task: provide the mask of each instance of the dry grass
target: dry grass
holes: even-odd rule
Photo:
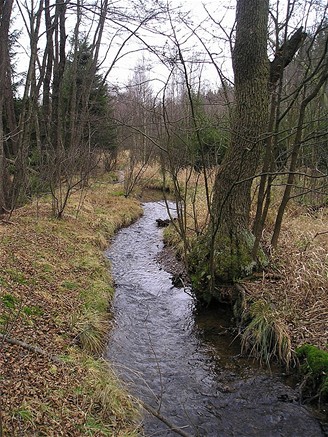
[[[305,343],[310,343],[326,350],[328,349],[328,227],[328,212],[327,208],[319,211],[315,214],[309,214],[306,208],[296,203],[290,203],[284,221],[278,249],[272,254],[271,265],[274,276],[264,273],[261,279],[246,284],[249,291],[248,299],[250,304],[262,300],[269,302],[275,313],[275,320],[279,322],[280,327],[277,332],[283,330],[289,338],[290,348],[288,356],[293,357],[297,347]],[[273,224],[274,212],[274,204],[269,216],[270,220],[264,232],[265,243],[268,247]]]
[[[45,357],[6,343],[1,344],[0,364],[2,385],[1,390],[1,404],[4,435],[77,436],[136,435],[133,417],[137,410],[132,407],[131,399],[120,389],[114,374],[92,370],[99,362],[90,356],[100,354],[104,341],[104,336],[110,328],[108,306],[113,293],[108,265],[103,258],[103,251],[109,239],[117,228],[128,224],[142,212],[137,203],[120,195],[118,186],[104,180],[89,189],[82,204],[79,192],[73,196],[63,219],[58,220],[51,218],[51,202],[45,198],[15,211],[9,223],[0,222],[0,329],[15,338],[40,347],[49,354],[62,357],[63,365],[54,364]],[[104,393],[107,382],[111,386],[110,393],[116,388],[115,403],[122,403],[122,407],[110,406],[110,397],[106,409],[112,413],[105,415],[98,410],[99,399],[93,398],[101,381]]]
[[[136,412],[136,407],[135,402],[118,382],[116,376],[108,362],[100,359],[96,360],[86,357],[86,366],[88,369],[88,376],[86,379],[86,391],[92,400],[91,404],[85,406],[89,411],[89,418],[85,426],[85,431],[92,431],[92,428],[98,432],[102,429],[104,435],[114,436],[135,437],[141,434],[141,425],[140,418]],[[98,417],[98,421],[94,420]]]
[[[270,271],[258,279],[244,282],[248,290],[248,311],[253,303],[266,302],[262,309],[244,335],[244,347],[265,359],[268,354],[265,344],[269,342],[273,347],[274,355],[287,364],[293,359],[295,349],[307,341],[327,351],[328,348],[328,209],[324,208],[311,213],[309,208],[291,200],[287,209],[283,224],[278,250],[272,254]],[[189,243],[200,237],[208,222],[208,210],[203,176],[184,168],[179,176],[181,192],[186,201],[186,233]],[[268,216],[266,227],[263,232],[263,246],[269,248],[275,218],[283,187],[275,187],[272,195],[273,201]],[[182,244],[178,234],[171,228],[165,231],[167,241],[176,247],[181,256],[183,253]],[[208,178],[210,190],[213,184],[214,175]],[[260,326],[264,332],[260,334]]]
[[[327,349],[328,338],[328,233],[323,233],[328,231],[328,211],[326,209],[319,212],[317,216],[313,216],[306,213],[297,216],[293,214],[286,217],[279,249],[275,255],[275,259],[279,259],[279,269],[284,279],[277,284],[278,294],[284,296],[285,303],[290,307],[292,316],[291,325],[291,337],[295,345],[308,342]]]
[[[199,173],[189,168],[181,169],[178,176],[178,183],[175,184],[176,189],[175,196],[181,200],[184,206],[183,211],[183,223],[180,224],[183,228],[182,232],[184,233],[187,241],[187,246],[191,247],[193,241],[201,236],[205,232],[210,220],[208,202],[208,197],[211,198],[211,194],[215,172],[214,171],[208,171],[207,179],[208,189],[208,193],[206,192],[205,183],[205,178],[203,173]],[[182,243],[177,233],[172,230],[165,231],[166,241],[170,244],[177,247],[181,256],[183,252]],[[172,188],[173,192],[174,194],[174,188]]]

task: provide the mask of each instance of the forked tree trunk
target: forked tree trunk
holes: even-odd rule
[[[269,0],[238,0],[237,4],[236,27],[236,37],[233,55],[233,65],[235,81],[235,107],[232,125],[232,136],[231,143],[215,181],[214,194],[212,209],[212,224],[205,242],[197,247],[191,256],[191,262],[195,267],[195,276],[196,282],[201,282],[202,289],[206,288],[205,294],[216,295],[215,284],[225,282],[231,282],[251,271],[254,266],[252,255],[253,237],[249,230],[249,219],[251,200],[251,185],[257,170],[267,132],[269,100],[269,64],[267,54],[267,27],[269,8]]]

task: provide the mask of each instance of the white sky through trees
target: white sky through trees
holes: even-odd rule
[[[157,12],[160,8],[160,1],[134,1],[125,0],[111,2],[115,14],[108,13],[99,63],[101,75],[106,76],[110,86],[123,87],[132,79],[135,66],[143,63],[153,89],[158,92],[165,84],[174,64],[179,71],[179,49],[183,55],[183,59],[190,75],[190,80],[195,87],[200,82],[204,88],[215,89],[221,85],[217,70],[218,68],[231,80],[232,74],[229,39],[233,38],[231,31],[234,25],[236,0],[215,1],[211,0],[190,0],[186,2],[175,2],[165,3],[169,10],[169,15],[164,12]],[[28,63],[30,47],[25,24],[28,23],[28,10],[31,10],[33,3],[36,12],[39,2],[35,0],[17,0],[13,16],[12,30],[18,30],[22,32],[16,51],[16,72],[26,73]],[[316,5],[325,2],[305,0],[300,2],[295,10],[291,32],[301,25],[308,25],[314,18]],[[92,8],[87,6],[96,3],[85,0],[85,16],[83,20],[83,30],[91,39],[97,16],[92,14]],[[286,0],[271,2],[273,14],[277,14],[277,4],[279,10],[278,21],[283,22],[286,14]],[[68,9],[67,28],[73,32],[75,18],[75,2]],[[153,18],[139,28],[141,17],[147,16],[142,4],[146,9],[156,11]],[[41,25],[41,35],[38,45],[41,59],[45,41]],[[309,8],[311,12],[311,20],[307,19]],[[129,37],[138,28],[137,35]],[[68,31],[68,41],[72,36]]]
[[[205,52],[203,44],[211,51],[216,59],[226,64],[229,72],[229,60],[224,60],[228,55],[228,47],[223,48],[225,35],[219,36],[214,28],[218,25],[208,17],[208,13],[224,27],[229,33],[233,23],[235,0],[226,0],[223,5],[216,1],[208,0],[190,0],[177,7],[177,2],[171,2],[170,9],[170,18],[164,18],[164,12],[160,13],[146,24],[138,29],[137,36],[132,36],[119,53],[121,45],[138,26],[138,20],[134,17],[130,21],[125,19],[121,24],[116,17],[112,20],[110,14],[106,24],[100,59],[100,71],[105,76],[111,67],[107,79],[110,85],[121,87],[128,83],[132,77],[134,68],[137,64],[144,63],[155,90],[159,90],[166,81],[171,67],[170,62],[176,62],[178,44],[183,52],[186,64],[194,73],[195,78],[201,74],[203,82],[213,86],[217,80],[217,74]],[[28,15],[34,3],[35,12],[39,6],[37,1],[17,0],[12,17],[12,29],[22,32],[15,50],[16,73],[26,74],[30,52],[30,44],[26,27],[30,25]],[[84,19],[83,31],[91,37],[94,24],[95,16],[87,13]],[[122,5],[127,14],[143,16],[128,0],[121,2],[113,2],[113,5],[118,4]],[[76,16],[72,11],[68,13],[67,28],[72,30],[68,34],[68,42],[72,35]],[[45,42],[44,29],[42,24],[38,46],[41,58]],[[113,60],[119,51],[118,58],[112,67]],[[156,1],[154,7],[156,11]]]

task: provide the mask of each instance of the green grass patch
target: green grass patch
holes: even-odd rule
[[[81,314],[78,321],[75,326],[78,331],[77,339],[80,346],[85,352],[94,356],[100,356],[102,352],[105,345],[106,334],[108,333],[109,327],[109,323],[107,317],[101,318],[98,312],[87,311],[87,312]]]
[[[45,263],[46,264],[42,264],[42,268],[44,272],[46,272],[50,273],[54,271],[54,267],[52,265]]]
[[[119,436],[134,437],[140,435],[138,423],[139,418],[139,410],[135,401],[128,394],[121,385],[109,364],[104,360],[99,359],[97,360],[87,358],[85,364],[88,369],[88,373],[84,389],[86,393],[92,391],[92,398],[94,403],[91,407],[90,412],[91,413],[86,424],[86,429],[94,430],[102,426],[102,431],[112,428],[112,433],[115,428],[115,435]],[[97,420],[93,417],[95,412],[97,412]],[[124,427],[124,433],[122,432]]]
[[[67,290],[75,290],[79,288],[79,284],[73,281],[66,280],[61,283],[61,287]]]
[[[3,286],[4,287],[8,285],[7,281],[4,277],[0,276],[0,286]]]
[[[24,422],[28,422],[32,424],[33,424],[34,420],[34,414],[32,410],[33,409],[30,409],[28,405],[25,404],[21,406],[21,407],[14,411],[14,415]]]
[[[108,285],[104,285],[104,287],[97,291],[93,286],[89,289],[95,291],[94,295],[88,293],[84,299],[84,311],[96,311],[100,313],[107,313],[109,306],[113,293],[112,287]]]
[[[8,274],[11,280],[11,281],[15,282],[20,285],[24,285],[28,283],[28,281],[22,272],[12,268],[6,268],[5,267],[4,272]]]
[[[89,436],[95,436],[100,434],[100,435],[105,437],[109,437],[113,435],[113,429],[98,419],[93,416],[89,415],[90,416],[87,416],[85,425],[83,427],[84,435]]]
[[[5,295],[1,297],[1,300],[6,309],[14,310],[19,302],[19,301],[15,296],[10,293],[6,293]]]
[[[85,258],[79,259],[75,265],[76,265],[76,267],[82,270],[96,278],[97,277],[102,273],[103,269],[102,260],[95,258],[97,257],[91,256],[86,256]]]
[[[23,309],[23,313],[27,316],[41,316],[45,313],[44,312],[42,308],[38,306],[33,306],[33,305],[31,306],[24,306]]]
[[[125,194],[124,190],[114,190],[116,191],[112,191],[111,194],[112,195],[117,197],[121,197],[125,195]]]

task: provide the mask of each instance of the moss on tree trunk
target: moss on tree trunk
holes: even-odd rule
[[[221,295],[226,293],[225,285],[231,284],[246,276],[250,275],[254,270],[264,267],[267,263],[267,258],[260,248],[256,261],[252,256],[252,250],[254,242],[254,236],[250,231],[245,230],[238,233],[221,236],[219,235],[215,241],[208,240],[199,241],[193,248],[189,256],[188,263],[189,268],[194,290],[198,299],[202,301],[208,302],[213,298],[220,301],[226,299]],[[214,245],[214,250],[210,249],[212,244]]]

